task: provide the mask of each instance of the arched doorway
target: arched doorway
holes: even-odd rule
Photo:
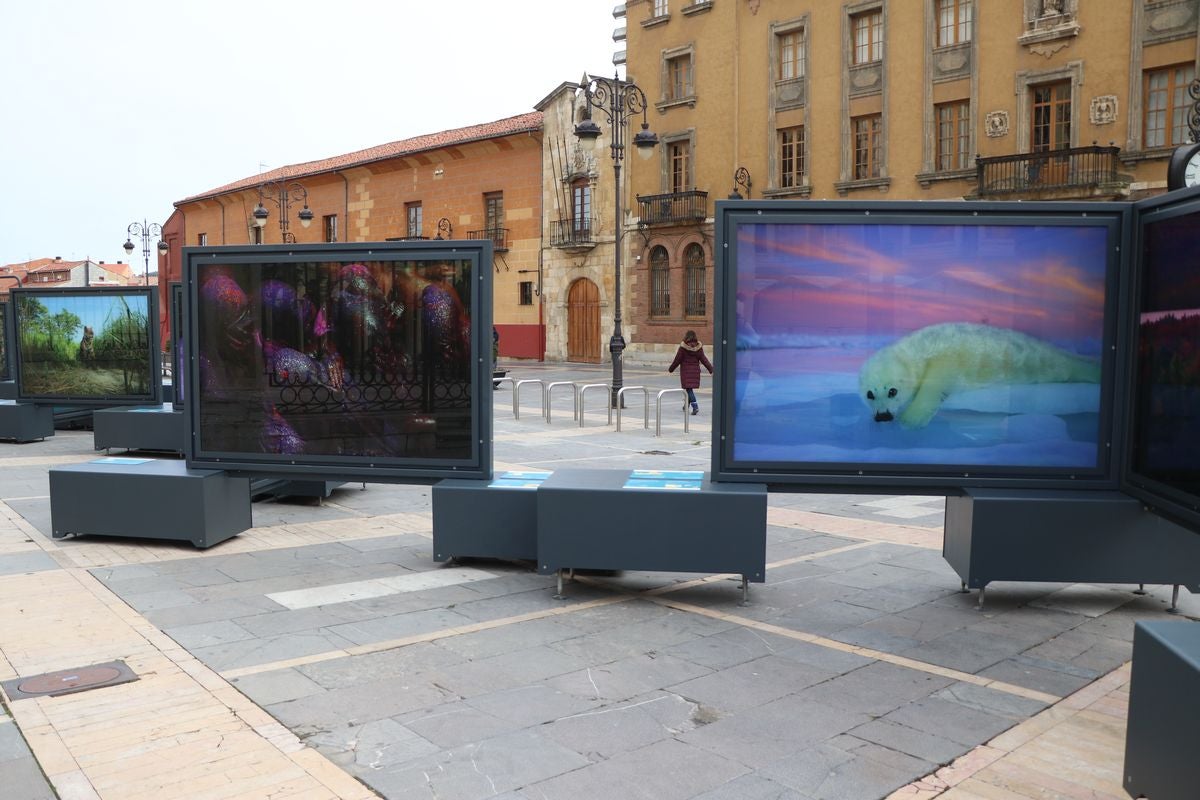
[[[601,363],[600,333],[600,307],[598,286],[589,279],[583,278],[577,280],[569,287],[567,301],[568,325],[567,360],[572,362]]]

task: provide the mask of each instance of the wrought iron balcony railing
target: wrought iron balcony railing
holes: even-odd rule
[[[1046,151],[976,159],[977,181],[977,198],[997,198],[1015,195],[1052,195],[1057,198],[1074,197],[1092,197],[1127,194],[1130,177],[1118,172],[1118,147],[1093,145]]]
[[[550,233],[551,245],[556,247],[571,248],[576,247],[580,248],[593,247],[595,243],[593,235],[593,225],[591,220],[573,219],[561,219],[551,221]]]
[[[493,243],[494,252],[501,252],[509,250],[509,229],[505,228],[487,228],[480,230],[468,231],[468,240],[475,240],[490,239]]]
[[[707,191],[690,190],[657,195],[637,196],[639,220],[639,225],[660,225],[703,222],[707,216]]]

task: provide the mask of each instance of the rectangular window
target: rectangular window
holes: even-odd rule
[[[422,225],[423,217],[422,204],[419,202],[405,203],[407,223],[406,232],[406,238],[417,238],[422,236]]]
[[[572,223],[575,233],[590,233],[591,199],[591,187],[588,179],[579,179],[572,184]]]
[[[503,192],[494,192],[484,194],[485,212],[485,227],[490,231],[495,231],[504,227],[504,219],[503,196]]]
[[[778,130],[780,175],[779,180],[779,188],[792,188],[802,186],[804,182],[805,170],[805,159],[804,155],[805,139],[805,131],[803,126],[798,126]]]
[[[263,244],[263,228],[259,227],[256,225],[251,225],[251,242],[254,244]]]
[[[666,96],[668,100],[681,100],[692,96],[692,61],[691,54],[689,53],[669,58],[666,63],[667,69],[667,92]]]
[[[968,42],[972,39],[973,0],[937,0],[937,17],[938,23],[937,44],[940,47]]]
[[[883,32],[883,24],[882,11],[874,10],[851,17],[853,36],[853,64],[866,64],[882,60]]]
[[[936,105],[935,109],[937,124],[936,169],[940,171],[963,170],[970,166],[970,152],[969,102],[965,100]]]
[[[804,77],[805,44],[803,31],[797,30],[784,33],[777,34],[778,64],[777,79],[781,81],[797,79]]]
[[[654,0],[653,4],[652,15],[655,19],[656,18],[668,15],[668,0]]]
[[[336,215],[324,215],[323,220],[324,242],[338,242],[338,219]]]
[[[852,129],[854,140],[854,166],[853,175],[854,179],[867,179],[881,177],[881,138],[882,119],[880,114],[874,114],[852,119]]]
[[[523,281],[518,284],[519,296],[518,305],[533,305],[533,281]]]
[[[197,236],[197,246],[207,246],[208,242],[208,238],[207,233],[199,233]]]
[[[1041,152],[1070,147],[1071,135],[1071,84],[1064,82],[1033,87],[1032,108],[1031,152]]]
[[[1184,64],[1146,72],[1144,80],[1144,148],[1161,147],[1186,143],[1191,140],[1187,120],[1191,104],[1187,91],[1189,85],[1195,77],[1195,68],[1193,64]]]
[[[690,190],[692,185],[690,170],[690,142],[686,141],[672,142],[668,147],[671,192],[676,193]]]

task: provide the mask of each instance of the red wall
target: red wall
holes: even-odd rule
[[[544,325],[497,324],[495,326],[500,336],[499,354],[501,358],[517,358],[542,360],[544,352]]]

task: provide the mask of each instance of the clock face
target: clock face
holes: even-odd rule
[[[1200,185],[1200,150],[1194,153],[1188,159],[1184,169],[1183,180],[1185,186],[1190,187]]]

